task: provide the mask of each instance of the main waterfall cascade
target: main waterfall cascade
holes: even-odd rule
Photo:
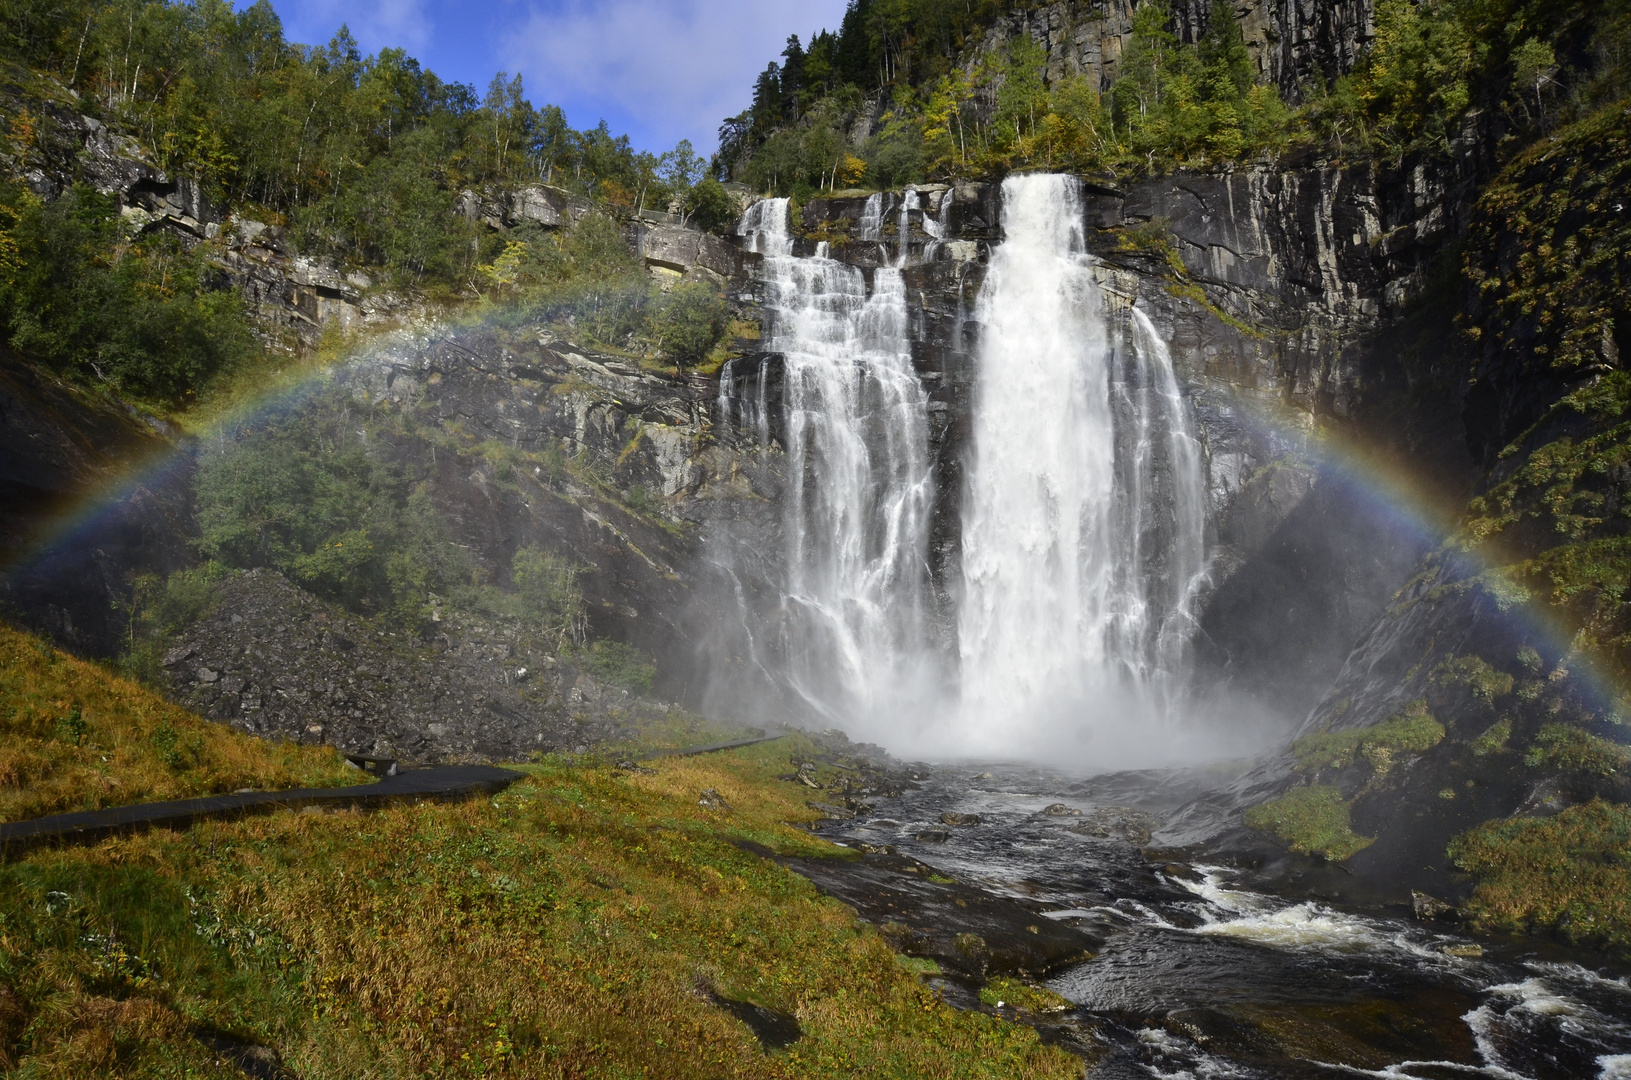
[[[783,510],[787,576],[775,634],[782,678],[807,704],[836,722],[874,726],[903,707],[903,694],[921,695],[929,517],[934,492],[928,450],[928,395],[911,367],[905,286],[898,268],[875,269],[870,292],[863,270],[824,256],[793,256],[788,199],[756,202],[739,226],[751,249],[764,255],[762,274],[771,318],[768,348],[782,356],[784,433],[788,483]],[[752,418],[762,446],[768,442],[760,373],[757,404],[726,418]]]
[[[911,366],[906,294],[899,266],[875,269],[870,291],[862,270],[827,257],[794,257],[786,200],[763,200],[750,208],[738,230],[761,262],[771,320],[768,349],[783,356],[785,584],[773,630],[776,677],[825,718],[905,751],[1055,757],[1126,767],[1176,757],[1154,735],[1181,711],[1195,600],[1206,579],[1204,462],[1166,345],[1144,314],[1096,283],[1097,267],[1085,250],[1079,187],[1072,177],[1034,175],[1011,178],[1003,185],[1004,242],[995,248],[975,315],[983,329],[976,366],[956,617],[958,657],[931,647],[928,631],[928,531],[935,492],[929,447],[927,394]],[[723,380],[721,418],[768,445],[764,365],[735,399]],[[875,237],[886,203],[877,195],[868,200],[862,232]],[[909,191],[900,210],[903,225],[919,200]]]
[[[1182,687],[1194,595],[1204,577],[1204,485],[1202,461],[1166,347],[1142,313],[1128,308],[1099,286],[1084,243],[1080,190],[1073,177],[1036,175],[1010,178],[1003,186],[1004,242],[994,250],[977,311],[984,328],[976,375],[970,472],[963,519],[963,588],[958,618],[962,692],[959,722],[966,747],[993,753],[1031,745],[1078,742],[1084,757],[1127,764],[1152,756],[1150,721],[1171,719]]]

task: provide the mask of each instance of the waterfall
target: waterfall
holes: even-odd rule
[[[1202,463],[1165,346],[1139,311],[1130,313],[1132,349],[1118,345],[1110,303],[1085,252],[1079,184],[1072,177],[1032,175],[1008,178],[1003,185],[1004,241],[993,253],[976,315],[984,328],[976,369],[970,472],[963,513],[963,589],[958,620],[962,678],[961,731],[970,749],[1012,749],[1069,733],[1103,759],[1156,755],[1151,724],[1170,715],[1183,672],[1191,602],[1205,575]]]
[[[825,257],[793,257],[786,199],[772,199],[751,206],[738,229],[754,250],[765,254],[760,273],[771,318],[767,349],[782,355],[787,490],[782,504],[787,567],[776,631],[786,683],[811,706],[835,720],[851,724],[887,712],[923,653],[928,532],[933,486],[928,448],[927,395],[911,366],[905,286],[898,268],[875,269],[870,291],[863,270]]]
[[[884,212],[884,195],[880,192],[868,196],[858,223],[857,238],[863,241],[879,241],[882,237],[882,223]]]

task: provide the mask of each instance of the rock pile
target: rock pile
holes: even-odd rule
[[[262,737],[333,745],[345,751],[394,757],[411,764],[450,761],[503,761],[631,736],[636,719],[670,709],[594,679],[514,627],[453,616],[428,640],[392,631],[324,603],[269,569],[236,575],[223,584],[216,612],[189,629],[163,659],[176,698],[200,713]]]

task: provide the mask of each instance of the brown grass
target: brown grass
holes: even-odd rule
[[[227,792],[242,788],[272,789],[357,783],[360,777],[331,749],[266,743],[201,718],[167,702],[141,685],[58,651],[33,636],[0,623],[0,821],[14,821],[59,812]]]

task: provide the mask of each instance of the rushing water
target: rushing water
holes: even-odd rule
[[[977,312],[984,329],[973,409],[971,466],[962,531],[964,583],[959,614],[963,735],[970,745],[991,750],[1053,740],[1068,732],[1100,760],[1151,750],[1148,723],[1165,719],[1182,674],[1191,600],[1204,572],[1203,466],[1165,346],[1140,312],[1117,311],[1085,252],[1079,186],[1072,177],[1033,175],[1009,178],[1003,185],[1004,242],[994,250]],[[1130,321],[1132,349],[1117,331],[1117,318]]]
[[[840,722],[864,721],[898,706],[923,658],[928,529],[933,490],[927,433],[928,395],[911,367],[905,289],[899,269],[880,266],[869,284],[862,269],[824,257],[793,256],[786,199],[756,202],[740,226],[751,247],[765,256],[760,274],[772,319],[767,347],[781,356],[787,486],[783,500],[786,576],[777,624],[784,678],[810,706]],[[762,440],[768,441],[761,372],[756,409],[722,401],[738,420],[752,418]]]
[[[1095,1080],[1130,1078],[1272,1080],[1353,1076],[1414,1080],[1620,1080],[1631,1075],[1631,981],[1579,954],[1565,954],[1526,942],[1473,942],[1440,926],[1264,895],[1234,882],[1235,872],[1216,867],[1181,868],[1150,862],[1139,853],[1151,820],[1195,790],[1183,777],[1148,773],[1081,780],[995,764],[988,769],[937,769],[921,786],[826,834],[851,844],[890,845],[960,879],[1018,899],[1044,916],[1082,926],[1107,939],[1099,956],[1051,975],[1046,984],[1077,1007],[1056,1020],[1088,1052]],[[979,814],[982,825],[947,830],[939,821],[945,811]],[[1043,815],[1043,808],[1062,801],[1077,815]],[[973,1005],[965,990],[947,984],[945,993]]]

